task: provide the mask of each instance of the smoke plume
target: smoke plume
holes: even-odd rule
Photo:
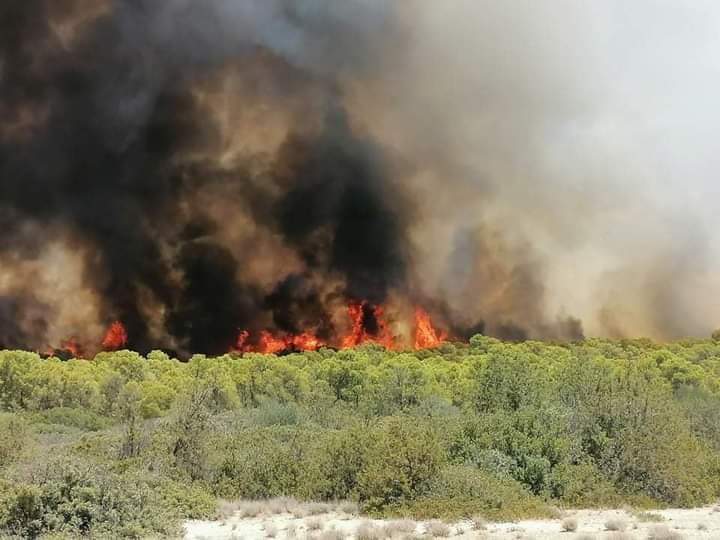
[[[707,334],[720,317],[715,301],[717,256],[709,241],[713,196],[710,101],[720,80],[712,52],[718,47],[711,24],[720,14],[713,4],[678,5],[608,2],[599,7],[567,0],[542,8],[526,1],[390,2],[310,0],[23,0],[0,8],[0,346],[40,349],[71,337],[98,344],[110,322],[123,321],[133,348],[222,353],[236,345],[239,330],[313,334],[329,344],[350,329],[347,304],[382,305],[391,324],[402,333],[404,314],[422,304],[457,338],[477,331],[512,339],[577,339],[584,335],[675,337]]]

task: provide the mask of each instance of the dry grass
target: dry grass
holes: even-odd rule
[[[308,531],[318,531],[322,530],[324,525],[323,520],[318,517],[314,517],[306,520],[305,523],[306,527]]]
[[[300,504],[297,500],[291,497],[278,497],[265,501],[265,509],[270,514],[280,514],[289,513]]]
[[[578,524],[577,519],[570,517],[564,519],[561,524],[562,530],[565,532],[574,532],[578,529]]]
[[[645,511],[643,512],[639,512],[634,514],[635,518],[642,523],[655,522],[660,522],[665,521],[665,518],[661,515],[657,513],[649,512]]]
[[[612,518],[608,519],[605,523],[605,529],[609,531],[617,531],[621,532],[626,530],[628,525],[626,520],[622,518],[616,517],[618,518]]]
[[[559,519],[563,518],[564,514],[564,513],[561,509],[556,506],[550,506],[548,510],[549,510],[550,517],[553,519]]]
[[[449,537],[451,533],[450,527],[446,524],[440,521],[435,520],[430,522],[426,525],[425,530],[427,534],[433,537]]]
[[[318,537],[318,540],[345,540],[346,536],[343,532],[333,528],[327,531],[322,532]]]
[[[220,500],[218,504],[217,514],[217,518],[222,520],[227,519],[235,515],[238,510],[238,503],[236,502],[224,500]]]
[[[359,507],[357,503],[350,501],[342,501],[337,504],[337,511],[346,514],[351,515],[355,515],[359,514]]]
[[[415,532],[416,528],[416,523],[411,520],[406,519],[402,520],[397,520],[387,523],[383,528],[384,535],[389,538],[404,533],[411,533]]]
[[[666,526],[662,525],[663,526],[656,526],[651,529],[648,535],[648,540],[681,540],[683,537],[679,532],[672,530]]]
[[[478,531],[483,531],[487,529],[487,523],[485,519],[481,516],[474,516],[471,520],[471,525],[473,530]]]
[[[294,523],[292,523],[287,526],[286,531],[286,537],[289,538],[295,538],[297,535],[297,525]]]
[[[356,540],[383,540],[384,536],[384,532],[381,528],[376,526],[370,522],[363,522],[356,528],[355,534]]]

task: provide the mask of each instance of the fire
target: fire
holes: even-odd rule
[[[422,349],[436,347],[442,344],[447,338],[447,333],[439,331],[433,326],[430,316],[424,309],[417,307],[415,310],[415,341],[414,343],[415,349]]]
[[[265,354],[273,354],[288,351],[315,351],[325,345],[325,342],[310,332],[304,332],[300,334],[288,334],[282,335],[274,334],[267,330],[261,331],[257,344],[250,344],[250,333],[246,330],[241,330],[238,335],[235,346],[233,350],[237,352],[257,352]]]
[[[102,347],[104,350],[111,351],[122,349],[127,344],[128,338],[127,332],[123,324],[119,321],[114,321],[108,329],[102,342]]]
[[[63,358],[77,358],[81,357],[83,350],[76,337],[72,337],[66,340],[60,342],[60,346],[56,348],[51,346],[46,349],[43,354],[47,356],[59,356]]]
[[[385,312],[382,306],[372,304],[366,301],[351,302],[346,309],[350,322],[350,328],[347,334],[338,338],[330,345],[342,349],[348,349],[367,343],[377,343],[390,350],[398,350],[403,348],[392,331],[385,317]],[[268,330],[262,330],[255,341],[248,330],[240,330],[232,351],[241,353],[246,352],[256,352],[264,354],[274,354],[292,351],[315,351],[329,344],[311,332],[305,332],[298,334],[290,334],[274,333]],[[437,347],[446,340],[448,334],[435,328],[428,313],[418,306],[415,311],[415,335],[412,344],[416,350]]]
[[[76,337],[71,337],[71,338],[62,342],[60,348],[62,351],[66,351],[70,353],[75,357],[78,357],[82,355],[82,348],[78,341]]]
[[[377,343],[382,345],[389,349],[395,349],[395,339],[390,330],[384,318],[384,309],[380,306],[373,306],[366,301],[354,302],[348,306],[348,314],[351,320],[351,331],[342,340],[341,348],[345,349],[354,347],[368,342]]]

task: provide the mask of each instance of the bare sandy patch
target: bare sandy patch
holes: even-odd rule
[[[276,501],[228,503],[224,509],[224,519],[213,521],[189,521],[185,523],[185,540],[260,540],[270,538],[281,540],[408,540],[413,538],[508,539],[625,540],[660,540],[697,539],[720,540],[720,512],[717,506],[689,509],[668,509],[645,512],[634,512],[627,510],[571,510],[556,519],[527,520],[510,523],[482,523],[481,527],[473,520],[441,523],[435,520],[377,520],[359,516],[352,505],[327,505],[286,500],[280,503]]]

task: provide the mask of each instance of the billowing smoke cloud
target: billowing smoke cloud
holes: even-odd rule
[[[230,349],[240,328],[299,332],[311,330],[328,341],[348,325],[344,308],[352,300],[394,305],[398,313],[419,302],[433,311],[458,335],[479,331],[510,338],[575,338],[583,335],[578,316],[591,334],[674,336],[707,333],[716,318],[708,275],[716,259],[706,241],[707,204],[688,217],[687,206],[701,200],[711,159],[702,131],[706,123],[692,104],[674,111],[710,67],[699,58],[666,93],[656,87],[669,79],[664,63],[679,67],[706,42],[684,33],[660,50],[652,48],[678,20],[672,10],[684,11],[686,26],[706,23],[703,15],[664,6],[654,22],[611,2],[601,9],[568,1],[546,10],[524,2],[391,3],[367,1],[28,0],[0,6],[0,346],[39,348],[75,334],[95,343],[111,320],[123,320],[135,348],[217,353]],[[615,43],[639,35],[647,41],[629,52]],[[697,187],[680,199],[680,176]]]

